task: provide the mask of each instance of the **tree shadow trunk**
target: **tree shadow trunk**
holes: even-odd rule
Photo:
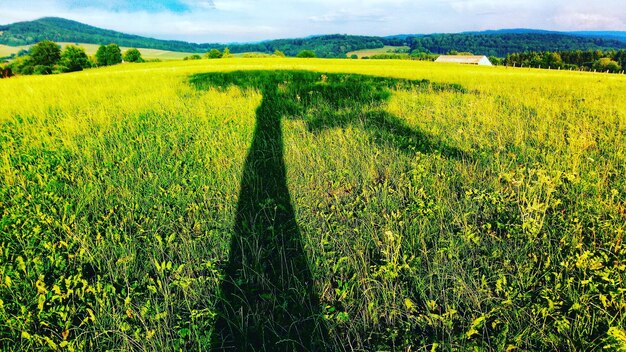
[[[237,208],[234,232],[231,242],[230,257],[221,286],[222,298],[217,310],[219,315],[217,320],[214,343],[214,350],[269,351],[316,351],[323,350],[327,338],[318,299],[314,293],[312,277],[304,251],[300,234],[286,181],[280,109],[274,108],[280,104],[276,86],[266,84],[263,90],[263,99],[257,111],[254,137],[245,162]]]

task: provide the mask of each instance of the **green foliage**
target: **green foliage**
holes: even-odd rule
[[[125,62],[137,63],[144,62],[144,61],[141,54],[139,50],[135,48],[130,48],[132,49],[129,49],[124,53],[123,58]]]
[[[107,66],[107,49],[106,45],[100,45],[95,55],[96,60],[98,65],[101,66]]]
[[[439,55],[436,55],[423,52],[412,52],[409,57],[413,60],[428,61],[435,61]]]
[[[30,55],[24,55],[26,56],[21,56],[12,61],[9,66],[13,71],[14,73],[19,74],[26,75],[30,75],[34,73],[34,67]]]
[[[196,54],[195,54],[184,58],[183,60],[199,60],[203,58],[200,55]]]
[[[53,66],[57,64],[61,57],[61,51],[60,46],[53,42],[47,40],[38,43],[31,48],[30,52],[30,56],[31,62],[34,67],[34,74],[48,74],[52,73]]]
[[[457,55],[466,56],[470,56],[474,55],[473,53],[465,51],[462,51],[460,52],[456,50],[452,50],[448,52],[447,55]]]
[[[227,47],[226,47],[223,52],[222,57],[223,58],[230,58],[234,56],[230,53],[230,49]]]
[[[281,51],[277,49],[276,49],[273,54],[273,56],[278,57],[286,57],[286,55]]]
[[[401,59],[405,59],[409,58],[409,54],[375,54],[377,55],[372,55],[368,58],[371,59],[388,60],[393,59],[397,60]]]
[[[205,53],[205,57],[209,59],[217,59],[222,58],[223,54],[220,50],[214,48]]]
[[[91,67],[91,63],[88,57],[83,49],[72,45],[68,45],[64,50],[61,57],[61,65],[66,68],[66,72],[80,71],[86,68]]]
[[[349,57],[352,59],[358,59],[358,55],[357,54],[353,54]]]
[[[626,65],[626,50],[612,51],[606,51],[594,50],[584,51],[576,50],[578,51],[538,52],[529,52],[508,54],[504,62],[506,65],[521,67],[521,66],[530,67],[555,68],[566,69],[595,70],[614,72],[619,72],[621,68]]]
[[[617,62],[612,60],[609,58],[600,58],[599,60],[595,61],[593,65],[593,69],[601,71],[606,71],[616,73],[616,72],[620,72],[623,68]]]
[[[95,56],[99,66],[109,66],[118,64],[122,62],[122,56],[120,47],[116,44],[113,43],[108,45],[101,45],[97,51]]]
[[[505,59],[500,58],[493,56],[489,56],[488,58],[490,62],[494,65],[499,66],[503,65],[505,61]]]
[[[310,50],[301,50],[296,56],[296,57],[301,58],[314,58],[316,57],[316,53],[314,51]]]
[[[107,65],[113,65],[118,64],[122,62],[122,56],[120,47],[116,44],[113,44],[113,43],[106,46],[107,58]]]
[[[243,56],[245,58],[268,58],[272,57],[271,55],[264,53],[253,52],[249,53],[244,53]]]
[[[30,50],[30,55],[34,66],[35,65],[52,66],[57,63],[61,56],[61,51],[60,46],[53,42],[49,41],[42,41],[33,46]]]
[[[42,41],[31,48],[29,55],[19,56],[9,65],[13,72],[24,75],[37,74],[41,75],[66,72],[70,71],[81,70],[83,66],[88,67],[88,60],[83,50],[76,47],[71,46],[61,54],[60,46],[53,42],[49,41]]]

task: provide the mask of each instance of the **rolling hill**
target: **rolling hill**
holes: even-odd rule
[[[0,44],[15,46],[33,44],[42,40],[51,40],[57,42],[70,42],[92,44],[102,44],[115,43],[121,46],[134,47],[186,52],[196,52],[205,50],[200,45],[181,41],[173,41],[161,40],[123,33],[91,26],[74,21],[60,18],[48,17],[33,21],[21,22],[0,26]]]
[[[222,50],[228,46],[232,53],[256,52],[269,53],[279,50],[290,56],[294,56],[303,49],[315,50],[318,57],[341,57],[350,51],[371,48],[383,47],[388,40],[378,37],[343,35],[333,35],[315,36],[299,39],[282,39],[266,41],[258,43],[229,44],[207,43],[199,44],[180,41],[162,40],[134,35],[99,28],[66,19],[49,17],[27,22],[21,22],[0,26],[0,44],[18,46],[33,44],[42,40],[51,40],[57,42],[70,42],[90,44],[102,44],[115,43],[124,47],[132,47],[180,52],[202,53],[214,48]]]

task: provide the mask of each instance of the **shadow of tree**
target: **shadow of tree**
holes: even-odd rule
[[[190,83],[199,89],[224,88],[231,86],[260,90],[263,99],[256,112],[256,125],[252,143],[245,161],[229,258],[221,288],[222,299],[218,304],[218,312],[213,345],[215,350],[284,351],[310,351],[331,350],[331,345],[320,305],[296,220],[286,179],[281,122],[283,117],[304,119],[310,131],[316,133],[324,129],[354,125],[360,126],[372,134],[378,142],[388,143],[405,152],[439,153],[450,158],[468,158],[466,154],[406,125],[403,121],[384,110],[384,104],[391,95],[391,89],[417,89],[437,91],[450,90],[464,92],[461,86],[436,84],[425,80],[415,81],[348,74],[326,74],[304,71],[235,71],[237,72],[197,74],[191,77]],[[341,347],[334,345],[333,351]]]

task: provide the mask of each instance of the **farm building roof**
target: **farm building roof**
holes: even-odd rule
[[[492,64],[486,56],[454,55],[442,55],[437,58],[435,62],[455,63],[466,64],[483,65],[487,65],[491,66]]]

